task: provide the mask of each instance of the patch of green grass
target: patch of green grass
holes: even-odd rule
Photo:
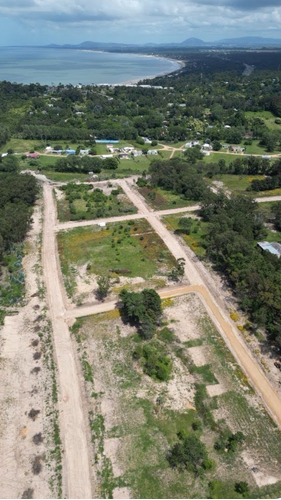
[[[281,232],[275,231],[273,231],[267,230],[267,234],[264,240],[271,242],[276,242],[281,243]]]
[[[235,158],[235,156],[231,154],[227,153],[219,152],[212,152],[209,156],[205,156],[205,154],[203,160],[205,164],[214,163],[219,163],[217,162],[221,159],[225,160],[226,164],[229,165]]]
[[[148,186],[147,187],[139,188],[139,191],[146,200],[148,204],[156,210],[162,210],[166,209],[182,207],[191,206],[195,204],[196,202],[189,200],[184,199],[170,191],[167,191],[161,188],[152,188]]]
[[[252,181],[255,180],[259,180],[264,179],[264,176],[260,175],[253,176],[247,175],[240,175],[224,174],[220,174],[222,175],[217,175],[210,181],[212,182],[215,180],[223,182],[224,185],[233,193],[238,193],[246,191],[246,189],[250,186]],[[255,195],[252,191],[251,194],[253,196]]]
[[[254,192],[253,193],[255,197],[265,197],[276,196],[280,196],[281,194],[281,188],[277,188],[273,190]]]
[[[257,118],[261,118],[264,122],[267,128],[281,132],[281,125],[277,123],[275,123],[275,121],[277,117],[273,115],[270,111],[246,111],[245,114],[247,118],[253,118],[251,119]]]
[[[265,148],[259,145],[259,140],[253,140],[251,145],[241,146],[245,147],[245,150],[244,155],[258,154],[259,155],[269,155],[274,153],[268,153]],[[278,151],[275,152],[278,153]]]
[[[204,257],[206,253],[204,242],[206,237],[206,230],[208,226],[208,223],[196,219],[192,219],[192,224],[190,234],[185,234],[181,233],[182,238],[198,257]],[[163,220],[169,230],[179,231],[179,222],[180,218],[184,217],[188,217],[190,215],[182,213],[182,214],[171,215],[163,217]]]
[[[93,383],[93,373],[92,368],[90,364],[86,358],[86,355],[83,355],[82,358],[82,368],[84,376],[85,381]]]
[[[144,219],[132,222],[108,224],[106,229],[95,226],[88,228],[77,228],[69,231],[59,232],[58,237],[58,244],[62,270],[65,277],[70,280],[69,287],[75,284],[75,272],[71,273],[71,268],[88,263],[88,272],[100,275],[112,269],[119,274],[134,277],[139,276],[147,279],[157,274],[162,275],[175,265],[175,260],[163,242]]]
[[[2,309],[0,309],[0,326],[4,324],[4,320],[6,315],[6,311]]]
[[[16,138],[11,138],[6,144],[0,147],[0,152],[5,152],[9,149],[11,149],[15,152],[23,154],[30,151],[34,150],[36,145],[40,144],[38,140],[27,140]]]
[[[193,373],[197,373],[197,374],[201,375],[202,381],[202,383],[209,385],[210,384],[215,384],[219,382],[217,380],[211,369],[211,367],[208,363],[208,365],[199,366],[195,366],[193,370]]]
[[[202,345],[203,343],[203,339],[201,338],[195,338],[197,339],[193,339],[189,341],[184,342],[183,344],[188,348],[193,347],[197,347]]]
[[[107,195],[102,189],[95,189],[89,184],[80,184],[70,183],[66,186],[64,186],[60,189],[64,192],[64,197],[57,199],[57,201],[59,220],[63,221],[74,220],[92,220],[100,218],[117,216],[123,214],[129,214],[136,213],[137,209],[128,198],[120,187],[117,188],[113,186]]]
[[[115,175],[113,176],[117,178],[124,177],[136,174],[141,175],[143,171],[148,171],[148,170],[150,163],[150,158],[144,155],[140,157],[136,157],[135,159],[121,159],[118,165],[118,169],[113,172]]]
[[[46,176],[47,178],[56,182],[61,182],[76,181],[74,180],[81,181],[85,181],[90,177],[86,174],[79,173],[61,172],[57,172],[50,170],[42,170],[42,174]]]
[[[280,433],[277,427],[261,404],[256,408],[249,403],[243,394],[240,394],[236,391],[229,391],[217,397],[219,407],[223,407],[228,414],[230,419],[237,429],[241,430],[246,435],[246,444],[251,447],[253,455],[258,461],[258,457],[267,456],[267,460],[277,464],[280,460],[280,452],[281,438]]]

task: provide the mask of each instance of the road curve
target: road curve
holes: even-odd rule
[[[69,330],[64,318],[65,311],[61,286],[59,279],[59,268],[54,228],[56,216],[56,211],[51,187],[44,183],[44,216],[42,256],[44,275],[47,293],[47,300],[52,324],[54,345],[58,371],[59,395],[60,428],[63,447],[63,474],[64,498],[86,499],[92,497],[87,440],[87,428],[84,417],[79,382]]]
[[[152,212],[146,205],[143,198],[137,191],[132,189],[125,180],[118,181],[127,195],[140,211],[147,219],[156,232],[160,236],[176,259],[182,257],[185,259],[185,275],[191,285],[193,285],[193,291],[199,294],[211,318],[214,322],[235,358],[247,376],[253,387],[260,396],[272,417],[281,429],[281,399],[272,387],[266,376],[261,370],[258,364],[253,357],[250,351],[240,336],[240,334],[229,318],[227,313],[217,302],[206,281],[199,271],[196,265],[191,259],[183,246],[171,232],[170,233],[160,220],[158,215]],[[189,292],[192,290],[188,287]]]
[[[203,285],[190,285],[186,286],[180,286],[156,290],[162,299],[176,297],[191,293],[196,293],[201,299],[206,309],[238,363],[243,369],[251,383],[263,400],[267,409],[272,416],[280,429],[281,427],[281,401],[279,397],[272,387],[266,376],[262,371],[244,343],[237,334],[234,327],[224,313],[217,304],[208,289]],[[65,315],[66,319],[71,319],[110,311],[116,308],[117,304],[117,300],[111,300],[106,302],[92,305],[84,306],[67,311]]]

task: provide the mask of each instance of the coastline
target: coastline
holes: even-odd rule
[[[28,85],[36,81],[43,85],[57,86],[60,82],[64,85],[83,86],[87,85],[94,86],[127,86],[140,84],[143,80],[148,80],[167,75],[173,75],[186,65],[183,61],[163,56],[159,54],[145,54],[133,52],[108,52],[107,50],[76,48],[61,51],[61,48],[33,47],[4,47],[1,62],[1,81],[5,80],[15,83]],[[82,56],[82,53],[92,53],[94,56],[88,55]],[[96,59],[94,53],[99,54],[96,66]],[[46,54],[46,49],[51,52]],[[50,69],[46,70],[46,64]],[[115,69],[110,71],[111,66]]]
[[[143,57],[162,59],[178,64],[178,68],[171,71],[165,71],[161,73],[155,75],[151,75],[140,77],[127,81],[119,83],[106,83],[94,84],[97,86],[109,86],[113,87],[118,86],[137,86],[141,81],[146,80],[152,80],[158,77],[167,75],[171,75],[176,72],[184,68],[186,65],[185,61],[181,60],[173,59],[169,57],[166,57],[158,55],[147,54],[131,53],[127,54]],[[88,52],[110,53],[106,51],[101,51],[91,50],[87,49]]]

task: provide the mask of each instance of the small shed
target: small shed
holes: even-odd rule
[[[264,241],[258,243],[258,246],[263,250],[269,251],[271,254],[276,255],[279,259],[281,256],[281,244],[277,242],[270,242]]]

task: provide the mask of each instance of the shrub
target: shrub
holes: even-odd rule
[[[161,344],[156,342],[152,342],[144,345],[138,345],[134,352],[134,358],[140,360],[143,366],[143,369],[145,373],[154,379],[160,381],[168,381],[172,368],[172,362],[170,358],[168,358],[166,351]]]
[[[167,458],[170,466],[175,468],[186,469],[192,472],[196,475],[200,474],[204,470],[206,470],[208,463],[208,458],[207,451],[205,446],[196,435],[192,434],[191,435],[181,438],[179,442],[177,442],[169,452]]]

